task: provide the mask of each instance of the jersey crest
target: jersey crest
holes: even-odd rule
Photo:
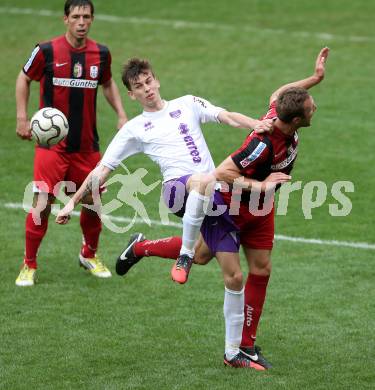
[[[82,76],[83,70],[82,64],[78,62],[77,61],[74,65],[73,70],[73,76],[76,78],[80,78]]]
[[[92,66],[90,66],[90,77],[95,79],[96,78],[98,77],[98,66],[94,65]]]
[[[170,112],[169,113],[170,117],[174,119],[176,119],[180,117],[182,112],[181,111],[179,108],[178,110]]]

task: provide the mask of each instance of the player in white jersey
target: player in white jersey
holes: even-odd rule
[[[138,101],[143,108],[143,113],[131,120],[121,128],[107,149],[100,163],[88,176],[83,184],[70,201],[59,213],[56,219],[56,223],[63,224],[68,222],[70,213],[84,195],[103,184],[113,170],[126,158],[137,153],[144,153],[159,165],[163,178],[163,191],[178,184],[182,184],[183,212],[183,233],[180,253],[172,270],[172,278],[179,283],[185,283],[193,261],[195,241],[198,237],[202,222],[205,216],[203,206],[205,201],[209,201],[216,180],[213,174],[214,164],[200,128],[200,123],[211,122],[224,123],[237,128],[268,130],[272,125],[271,121],[258,121],[241,114],[227,111],[222,108],[213,106],[206,100],[188,95],[168,102],[162,99],[159,92],[160,84],[154,75],[151,66],[146,60],[132,59],[125,65],[122,78],[131,99]],[[202,228],[205,235],[213,239],[209,241],[210,249],[215,253],[222,268],[226,286],[224,304],[225,327],[226,331],[224,364],[235,367],[256,368],[257,365],[239,351],[243,322],[243,297],[242,274],[238,255],[239,243],[231,220],[225,220],[220,217],[215,221],[208,221]],[[213,233],[218,233],[219,240]]]
[[[137,153],[144,153],[159,165],[163,176],[163,183],[188,176],[185,186],[188,194],[183,217],[183,225],[182,244],[180,255],[171,271],[172,279],[181,284],[186,282],[194,258],[194,245],[198,237],[201,225],[205,215],[203,205],[209,202],[216,180],[213,174],[214,164],[200,127],[200,123],[213,122],[222,123],[238,128],[268,130],[271,126],[271,121],[259,121],[239,113],[226,111],[222,108],[214,106],[206,100],[189,95],[170,101],[163,100],[160,95],[160,82],[155,76],[148,61],[133,58],[125,64],[122,76],[123,83],[127,87],[130,98],[139,102],[143,108],[143,113],[126,123],[116,135],[107,149],[99,165],[90,173],[81,187],[66,206],[61,210],[57,217],[56,222],[62,224],[66,223],[70,214],[74,207],[86,193],[90,193],[94,185],[103,184],[113,170],[126,158]]]
[[[132,155],[142,152],[148,156],[159,165],[163,178],[163,183],[187,174],[198,173],[206,174],[213,171],[215,167],[200,127],[200,123],[211,122],[218,122],[218,115],[223,109],[212,105],[206,100],[189,95],[169,101],[163,101],[161,111],[151,112],[146,111],[129,121],[128,125],[124,126],[108,147],[102,159],[101,164],[113,170],[119,165],[121,161]]]

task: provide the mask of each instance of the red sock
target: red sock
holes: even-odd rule
[[[81,250],[82,256],[88,258],[93,258],[95,255],[98,246],[99,238],[102,227],[100,217],[96,213],[82,209],[80,216],[80,223],[83,234],[84,240],[84,244]]]
[[[182,237],[170,237],[162,239],[152,240],[146,240],[135,244],[133,248],[134,254],[137,256],[155,256],[172,259],[177,259],[179,255],[182,243]]]
[[[244,312],[245,316],[242,337],[241,346],[246,347],[251,347],[255,345],[256,333],[266,295],[267,285],[269,280],[269,276],[256,275],[249,273],[248,276],[245,287],[245,299]]]
[[[36,258],[32,260],[31,260],[24,258],[24,265],[25,263],[28,267],[33,269],[37,269],[37,263]]]
[[[46,233],[48,226],[48,218],[39,220],[40,223],[35,223],[31,212],[30,211],[26,218],[25,235],[25,254],[24,263],[30,267],[36,269],[37,265],[36,259],[38,250],[42,240]]]

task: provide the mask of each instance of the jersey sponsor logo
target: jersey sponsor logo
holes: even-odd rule
[[[39,52],[40,48],[39,46],[36,46],[32,52],[30,57],[24,67],[24,71],[27,72],[30,68],[37,53]]]
[[[197,147],[192,136],[188,135],[189,133],[189,129],[187,124],[181,123],[180,124],[178,128],[180,130],[180,134],[184,136],[183,139],[187,148],[189,151],[191,156],[194,163],[198,164],[201,162],[201,158]]]
[[[189,130],[188,127],[188,125],[183,123],[180,123],[179,127],[180,133],[181,134],[187,134]]]
[[[175,111],[169,112],[170,117],[174,119],[176,119],[180,117],[181,115],[181,110],[177,110]]]
[[[54,77],[53,80],[53,85],[56,86],[64,87],[81,88],[96,89],[98,85],[98,81],[97,80],[93,80],[79,79],[80,80],[75,79],[65,78],[60,78]]]
[[[98,66],[94,65],[92,66],[90,66],[90,77],[93,78],[97,78],[98,76]]]
[[[257,147],[253,150],[251,154],[241,161],[240,162],[241,166],[244,168],[257,159],[265,149],[266,148],[266,144],[262,142],[260,142]]]
[[[246,304],[245,307],[246,305],[246,326],[249,327],[250,327],[252,322],[253,310],[254,310],[250,305]]]
[[[271,170],[276,171],[282,170],[292,163],[295,159],[297,155],[298,151],[298,147],[296,145],[296,148],[291,147],[288,149],[288,153],[290,153],[287,158],[282,161],[282,162],[272,165],[271,166]]]
[[[63,62],[65,63],[56,63],[56,65],[55,63],[56,67],[61,67],[68,64],[68,62]]]
[[[77,61],[74,65],[73,70],[73,76],[76,78],[80,78],[82,76],[83,70],[82,64],[78,62]]]

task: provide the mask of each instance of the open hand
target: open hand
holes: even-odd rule
[[[268,132],[272,133],[273,129],[273,119],[264,119],[266,120],[257,121],[256,125],[254,127],[254,131],[259,134],[262,133]]]
[[[277,185],[285,183],[291,180],[291,176],[283,173],[281,172],[273,172],[262,182],[262,186],[264,190],[267,190],[274,189]]]
[[[324,47],[320,52],[316,60],[315,67],[315,75],[321,80],[324,78],[325,74],[325,64],[329,54],[329,49],[328,47]]]

